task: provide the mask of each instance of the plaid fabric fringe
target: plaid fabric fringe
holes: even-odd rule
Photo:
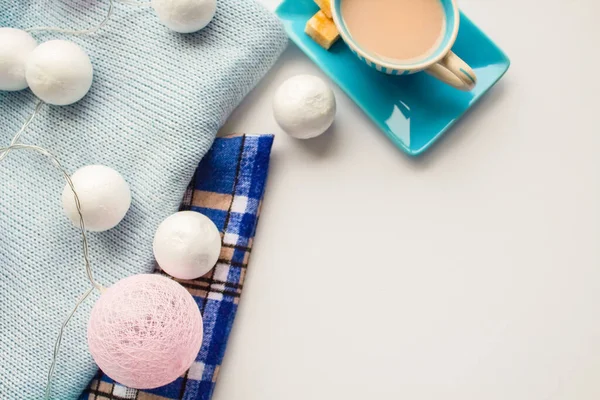
[[[200,164],[182,202],[181,210],[194,210],[208,216],[222,232],[223,246],[219,261],[214,269],[203,277],[191,281],[178,280],[194,297],[203,315],[204,333],[202,348],[190,369],[173,383],[153,390],[134,390],[116,383],[100,371],[81,396],[79,400],[209,400],[212,394],[221,364],[243,286],[267,177],[273,135],[252,136],[246,135],[237,137],[217,138],[209,152]],[[157,273],[164,273],[157,267]]]

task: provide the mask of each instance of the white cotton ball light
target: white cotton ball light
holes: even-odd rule
[[[216,12],[217,6],[216,0],[152,0],[152,5],[161,23],[173,31],[181,33],[191,33],[202,29],[211,22]]]
[[[297,75],[283,82],[277,90],[273,100],[273,110],[276,121],[285,132],[298,139],[309,139],[320,135],[326,131],[334,121],[336,112],[336,101],[332,89],[320,78],[310,75]]]
[[[43,101],[52,105],[67,105],[77,102],[87,94],[92,84],[93,76],[93,69],[90,59],[83,49],[73,42],[61,40],[51,40],[41,44],[30,54],[26,66],[26,80],[33,93]]]
[[[118,172],[111,168],[100,165],[89,165],[81,168],[74,173],[71,178],[79,199],[86,230],[98,232],[108,230],[116,226],[125,216],[131,205],[131,192],[128,184]],[[65,213],[76,228],[80,225],[80,218],[73,193],[69,185],[65,185],[62,195],[62,204]]]
[[[195,279],[206,274],[215,266],[221,251],[221,238],[219,230],[209,218],[197,212],[191,211],[183,211],[174,214],[165,219],[159,226],[155,234],[153,245],[154,253],[157,262],[162,269],[171,276],[181,279]]]
[[[102,371],[114,380],[128,387],[139,389],[153,389],[173,382],[191,366],[198,354],[202,343],[203,333],[203,324],[201,315],[197,304],[189,292],[178,283],[161,275],[141,274],[122,279],[102,293],[92,310],[88,325],[87,336],[90,353]]]
[[[2,27],[0,30],[0,91],[15,91],[22,90],[28,87],[25,75],[25,68],[28,57],[37,46],[37,41],[28,33],[22,30],[11,28]]]

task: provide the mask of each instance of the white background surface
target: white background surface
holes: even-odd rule
[[[333,129],[320,139],[300,143],[284,135],[273,120],[270,103],[277,85],[297,72],[325,76],[293,45],[224,127],[223,132],[276,133],[269,183],[244,292],[215,394],[214,400],[442,399],[447,400],[593,400],[600,398],[600,111],[600,43],[600,2],[593,0],[462,0],[461,7],[509,56],[513,63],[506,77],[441,142],[419,159],[408,158],[392,144],[335,85],[339,112]],[[273,10],[278,1],[263,0]]]

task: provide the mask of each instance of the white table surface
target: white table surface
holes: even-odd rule
[[[332,131],[315,140],[302,142],[289,138],[275,125],[270,104],[274,91],[283,80],[297,73],[324,74],[292,43],[276,66],[229,120],[222,132],[276,133],[267,192],[245,288],[213,400],[362,400],[366,399],[521,400],[596,400],[600,398],[600,130],[600,56],[600,3],[596,0],[462,0],[461,7],[509,56],[513,64],[504,79],[444,139],[419,159],[409,158],[394,146],[333,82],[339,111]],[[273,10],[278,1],[262,0]]]

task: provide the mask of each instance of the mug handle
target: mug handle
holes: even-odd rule
[[[450,50],[448,54],[437,63],[426,69],[427,73],[449,85],[457,89],[465,91],[470,91],[475,87],[477,80],[476,75],[469,65],[467,64],[454,53]]]

